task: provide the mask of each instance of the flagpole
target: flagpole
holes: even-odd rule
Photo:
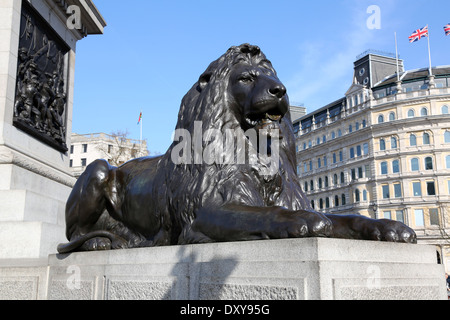
[[[139,154],[140,158],[142,155],[142,149],[141,151],[142,147],[142,124],[143,120],[142,115],[142,109],[140,115],[141,115],[140,120],[140,139]]]
[[[428,28],[428,34],[427,38],[428,42],[428,48],[429,64],[429,73],[431,77],[433,75],[432,72],[431,54],[430,45],[430,32]]]
[[[397,81],[400,81],[399,68],[398,50],[397,37],[397,35],[395,31],[395,41],[396,55],[396,59],[397,75]]]

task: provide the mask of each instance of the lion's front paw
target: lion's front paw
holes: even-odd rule
[[[332,223],[328,218],[317,212],[307,211],[299,210],[301,211],[289,212],[283,212],[276,217],[272,225],[273,229],[269,236],[272,238],[290,238],[313,237],[326,237],[330,235],[332,230]]]
[[[392,242],[413,243],[417,243],[417,237],[415,232],[410,228],[404,224],[400,222],[384,219],[379,220],[374,220],[367,228],[370,235],[371,240],[385,241]]]

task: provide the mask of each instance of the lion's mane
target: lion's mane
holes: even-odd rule
[[[258,173],[258,166],[262,165],[259,161],[255,164],[197,164],[193,163],[181,164],[175,164],[171,158],[172,151],[178,142],[173,143],[158,165],[158,172],[164,175],[165,186],[158,188],[156,197],[162,200],[167,208],[165,217],[171,219],[172,236],[176,237],[194,220],[196,210],[203,206],[221,206],[227,204],[242,204],[252,206],[281,206],[292,210],[311,209],[309,203],[302,191],[296,173],[296,165],[295,142],[289,111],[281,120],[280,129],[283,137],[279,150],[279,158],[280,162],[278,172],[270,177],[262,176]],[[271,70],[276,75],[272,65],[258,47],[245,44],[240,46],[233,46],[220,58],[212,62],[196,83],[183,98],[180,109],[176,129],[184,129],[193,135],[195,121],[201,121],[203,125],[203,132],[208,129],[216,129],[220,130],[231,129],[239,131],[240,123],[237,115],[229,107],[226,96],[230,73],[235,65],[241,62],[258,65]],[[171,243],[177,243],[178,239],[173,238]],[[192,155],[196,152],[192,143]],[[246,148],[250,147],[247,142]],[[204,141],[202,147],[206,146]]]

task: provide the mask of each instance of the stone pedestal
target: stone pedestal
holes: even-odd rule
[[[437,264],[435,247],[430,246],[319,238],[295,239],[192,245],[81,253],[49,256],[48,269],[41,265],[37,268],[12,266],[0,268],[0,298],[16,297],[25,292],[34,298],[54,300],[83,299],[113,300],[117,299],[136,300],[150,299],[163,300],[343,300],[351,299],[386,300],[406,300],[447,299],[444,266]]]
[[[54,0],[1,0],[0,6],[0,259],[46,258],[49,254],[55,252],[55,246],[65,238],[64,211],[65,203],[75,181],[69,170],[69,155],[67,149],[70,143],[73,97],[76,42],[89,34],[101,34],[105,23],[91,1],[71,1],[71,10],[66,2]],[[70,24],[72,20],[79,22],[75,25]]]

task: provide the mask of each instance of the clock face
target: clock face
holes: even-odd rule
[[[362,76],[365,74],[365,68],[361,68],[359,71],[359,75]]]
[[[363,84],[366,85],[369,83],[369,78],[367,77],[363,80]]]

